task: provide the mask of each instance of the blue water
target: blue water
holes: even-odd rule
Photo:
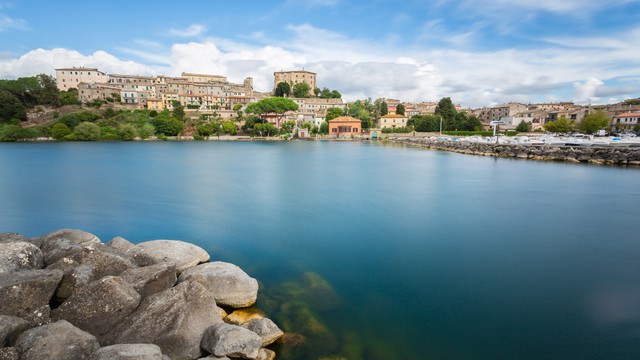
[[[640,169],[593,166],[480,157],[374,143],[324,142],[251,143],[157,142],[153,143],[78,143],[0,144],[0,232],[19,232],[32,237],[60,228],[79,228],[96,234],[105,242],[118,235],[135,242],[156,239],[180,239],[198,244],[210,252],[212,259],[234,262],[260,281],[262,304],[287,331],[306,335],[304,347],[282,350],[281,359],[341,356],[351,359],[628,359],[640,357],[640,200]],[[302,284],[306,273],[323,280],[330,299],[291,291]],[[318,335],[307,328],[309,321],[284,322],[290,305],[320,324],[331,336]],[[287,297],[299,296],[294,304],[283,305]]]

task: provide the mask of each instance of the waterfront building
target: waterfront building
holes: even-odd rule
[[[632,130],[636,125],[640,123],[640,112],[624,112],[626,113],[619,114],[614,116],[611,123],[612,128],[617,131],[622,130]]]
[[[343,117],[334,118],[328,122],[329,126],[329,135],[333,137],[349,137],[353,136],[360,135],[361,131],[361,120],[348,116],[341,116]]]
[[[389,128],[393,128],[406,127],[407,125],[408,117],[404,115],[394,114],[388,114],[383,116],[379,120],[379,125],[380,129]]]

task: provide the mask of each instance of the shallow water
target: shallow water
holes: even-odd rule
[[[568,359],[627,359],[640,357],[640,242],[636,231],[640,212],[639,169],[478,157],[399,146],[351,142],[226,143],[197,142],[158,142],[154,143],[76,143],[0,144],[0,232],[16,231],[32,237],[59,228],[78,228],[94,233],[106,241],[117,235],[135,242],[161,238],[190,241],[204,247],[214,259],[236,263],[261,282],[260,304],[282,327],[305,336],[305,345],[280,350],[279,359],[305,359],[331,356],[358,359],[428,358],[435,359]]]

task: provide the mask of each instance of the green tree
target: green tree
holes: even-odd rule
[[[321,94],[321,90],[320,89],[316,87],[313,91],[315,96],[317,97]]]
[[[156,130],[154,126],[148,123],[144,123],[141,127],[137,128],[137,130],[138,134],[141,139],[147,139],[151,136],[155,134]]]
[[[10,123],[12,119],[17,119],[23,121],[27,120],[27,114],[24,105],[19,101],[20,100],[8,91],[4,90],[0,90],[0,124],[5,123]]]
[[[294,111],[298,109],[298,105],[294,101],[290,99],[277,97],[271,97],[273,98],[268,98],[249,104],[244,111],[248,114],[253,114],[259,116],[264,124],[264,116],[268,114],[275,114],[280,116],[289,111]]]
[[[293,130],[296,124],[295,121],[287,121],[281,125],[281,133],[284,134],[290,134]]]
[[[292,93],[294,98],[308,98],[309,96],[310,87],[307,83],[301,82],[303,83],[298,83],[293,86]]]
[[[327,121],[323,121],[321,124],[319,129],[319,133],[326,135],[329,133],[329,126]]]
[[[327,108],[325,119],[327,122],[338,117],[343,116],[343,110],[340,108],[332,107],[328,109]]]
[[[386,101],[382,100],[380,104],[380,116],[384,116],[388,114],[388,103],[387,105]]]
[[[51,128],[50,133],[53,138],[57,140],[62,140],[63,138],[71,133],[71,131],[68,126],[62,123],[55,123]]]
[[[184,108],[179,101],[176,100],[172,100],[173,109],[172,113],[173,117],[174,117],[180,120],[184,120],[185,116]]]
[[[595,110],[585,117],[578,125],[578,129],[588,134],[592,134],[602,129],[608,129],[610,125],[611,118],[602,110]]]
[[[263,136],[272,136],[277,134],[278,132],[277,128],[272,124],[270,123],[265,123],[263,124],[255,124],[253,130],[253,135],[256,136],[258,135]]]
[[[396,107],[396,114],[403,115],[405,115],[405,109],[404,105],[400,103]]]
[[[288,82],[281,82],[277,84],[274,95],[277,97],[288,97],[291,93],[291,88]]]
[[[122,124],[118,127],[118,131],[121,139],[126,141],[130,141],[135,139],[138,135],[137,131],[134,125],[130,124]]]
[[[531,130],[531,123],[521,120],[521,122],[517,125],[516,130],[516,131],[521,132],[530,132]]]
[[[413,120],[415,130],[419,132],[438,132],[440,127],[440,117],[435,115],[415,115],[410,119]]]
[[[236,135],[238,131],[238,128],[236,124],[235,124],[231,121],[224,121],[222,124],[222,130],[225,134],[232,135]]]
[[[332,90],[331,93],[331,98],[339,99],[342,98],[341,93],[336,90]]]
[[[165,110],[158,114],[156,118],[152,120],[152,124],[155,128],[157,134],[161,134],[167,136],[177,136],[185,127],[185,123],[178,119],[170,115],[169,116],[169,112]]]
[[[87,122],[83,122],[75,127],[74,132],[78,140],[83,141],[94,141],[99,139],[101,134],[101,130],[99,126],[93,123]]]
[[[372,115],[367,108],[370,102],[366,102],[364,103],[359,100],[349,105],[347,109],[347,115],[361,120],[361,125],[363,130],[366,130],[370,128],[372,120]],[[372,103],[370,107],[373,107]]]
[[[443,122],[443,130],[451,131],[455,129],[455,118],[457,111],[455,108],[455,106],[449,97],[445,97],[440,100],[437,105],[435,111],[435,115],[439,115],[442,116]]]
[[[466,131],[481,131],[482,129],[482,125],[479,118],[474,115],[472,115],[468,117],[464,127],[462,128]]]
[[[58,118],[58,122],[66,125],[68,128],[73,129],[81,122],[79,117],[77,113],[74,113],[70,114],[64,115]]]
[[[61,91],[59,94],[60,101],[60,105],[81,105],[81,101],[78,98],[78,90],[75,88],[69,88],[69,89],[65,91]]]
[[[548,132],[564,133],[568,133],[573,131],[575,123],[571,121],[565,117],[561,117],[555,121],[551,121],[545,124],[544,127]]]

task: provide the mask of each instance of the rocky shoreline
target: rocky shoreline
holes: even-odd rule
[[[118,236],[105,244],[95,235],[80,230],[62,229],[31,239],[16,233],[0,233],[0,360],[71,359],[175,360],[190,359],[275,359],[275,352],[268,348],[282,337],[283,333],[275,323],[258,312],[245,309],[257,302],[258,282],[235,265],[219,261],[209,262],[210,255],[199,246],[176,240],[156,240],[134,244]]]
[[[477,143],[461,141],[452,141],[423,138],[390,137],[384,140],[390,142],[414,145],[426,148],[473,155],[504,157],[548,161],[626,166],[640,166],[640,147],[607,147],[553,146],[532,146],[505,144]]]

